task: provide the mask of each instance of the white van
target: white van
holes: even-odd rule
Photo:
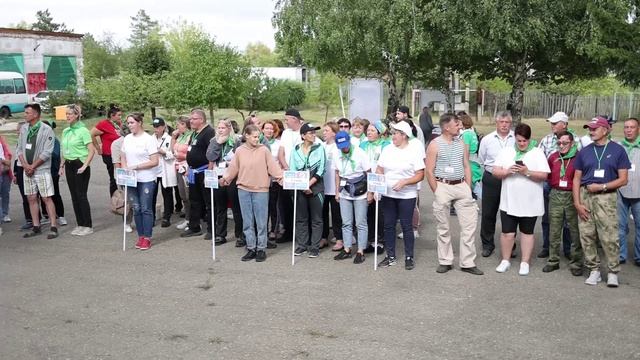
[[[12,113],[24,112],[24,107],[28,102],[28,96],[23,75],[16,72],[4,72],[0,71],[0,118],[6,118],[10,117]]]

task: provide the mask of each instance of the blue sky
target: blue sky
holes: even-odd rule
[[[163,24],[171,24],[179,20],[183,20],[200,25],[220,43],[227,43],[243,51],[249,42],[262,42],[273,49],[275,43],[273,38],[274,30],[271,23],[275,2],[271,0],[234,0],[230,1],[216,0],[191,0],[169,1],[145,0],[114,0],[102,1],[80,0],[28,1],[20,0],[2,0],[3,15],[0,19],[0,28],[23,21],[34,23],[36,11],[48,8],[55,22],[63,22],[77,33],[91,33],[99,39],[105,33],[111,33],[121,45],[126,46],[129,33],[130,17],[135,15],[139,9],[143,9],[154,19]]]

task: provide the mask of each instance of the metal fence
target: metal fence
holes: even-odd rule
[[[547,118],[557,111],[562,111],[568,114],[571,118],[578,119],[589,119],[597,115],[609,115],[618,120],[630,117],[637,117],[640,113],[640,94],[636,93],[617,93],[612,96],[590,96],[558,95],[535,91],[525,91],[524,98],[523,117],[528,118]],[[494,115],[498,112],[506,109],[507,102],[509,98],[509,93],[495,93],[485,92],[484,111],[485,115]]]

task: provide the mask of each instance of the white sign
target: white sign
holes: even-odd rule
[[[309,171],[284,171],[283,176],[283,189],[288,190],[309,190]]]
[[[387,188],[384,174],[367,173],[367,181],[368,191],[380,194],[387,195]]]
[[[204,173],[204,182],[205,188],[214,189],[218,189],[219,184],[218,181],[217,171],[215,170],[205,170]]]
[[[117,168],[116,171],[116,181],[117,185],[133,187],[137,187],[136,172],[135,170],[129,170],[122,168]]]

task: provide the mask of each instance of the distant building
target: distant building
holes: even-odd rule
[[[82,75],[83,61],[83,53],[82,34],[64,33],[26,30],[5,28],[0,28],[0,71],[6,71],[17,72],[23,75],[26,81],[27,90],[28,94],[35,94],[43,90],[63,90],[73,87],[79,89],[83,88],[84,80]]]
[[[303,67],[255,67],[251,70],[257,71],[261,71],[267,76],[272,79],[285,80],[289,80],[301,82],[305,83],[309,81],[309,73],[307,69]]]

